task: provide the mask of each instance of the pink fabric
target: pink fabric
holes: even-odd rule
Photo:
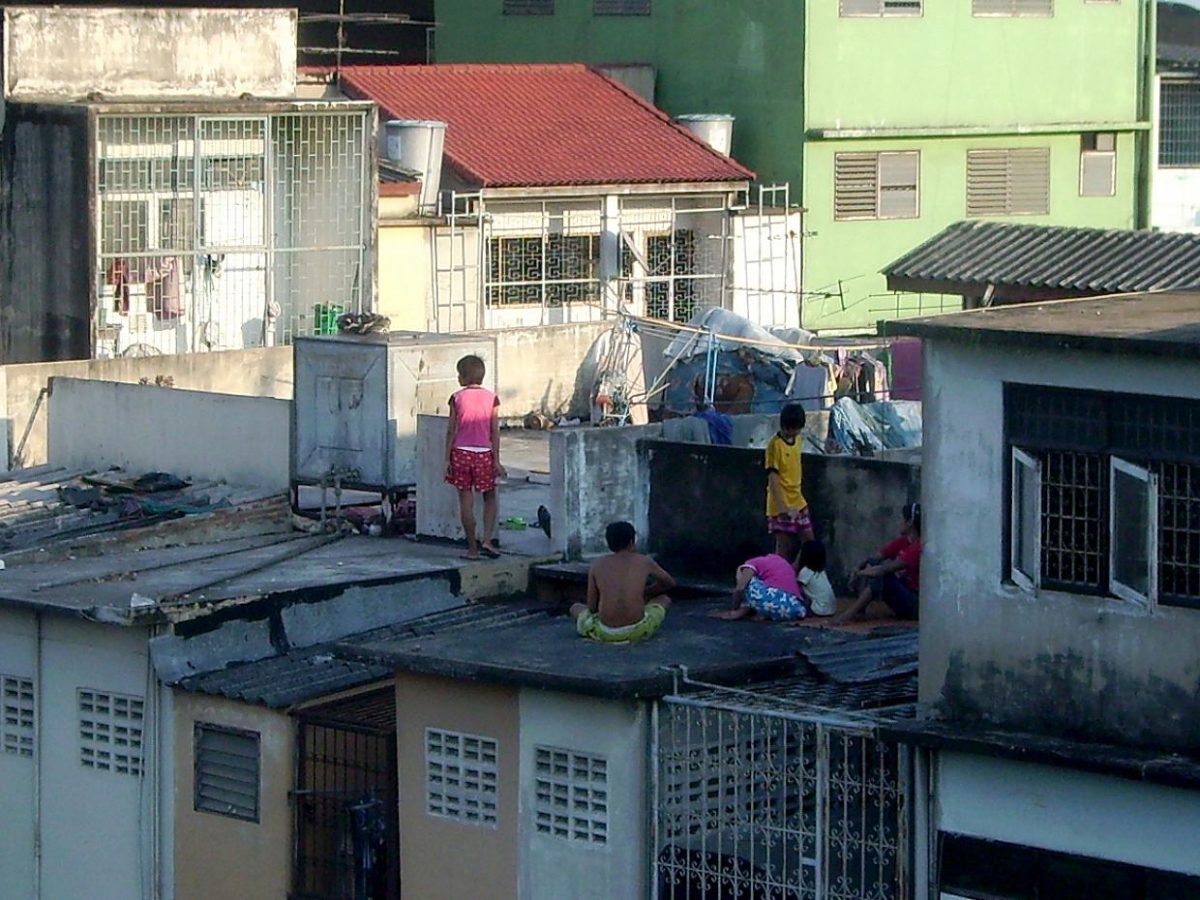
[[[458,424],[454,448],[476,447],[491,448],[491,425],[494,408],[499,404],[497,395],[479,386],[469,386],[455,393],[452,398],[458,419]]]
[[[782,557],[776,554],[769,554],[764,556],[751,559],[745,562],[743,566],[753,569],[760,580],[770,587],[776,588],[797,596],[801,594],[800,588],[795,571],[790,563]]]

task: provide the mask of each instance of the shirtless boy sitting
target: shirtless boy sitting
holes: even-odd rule
[[[606,529],[606,541],[613,554],[594,561],[588,573],[587,604],[574,604],[570,611],[575,620],[578,635],[598,641],[613,643],[638,642],[653,636],[663,623],[671,600],[664,594],[675,586],[675,580],[652,559],[636,551],[636,532],[630,523],[621,521],[609,524]]]

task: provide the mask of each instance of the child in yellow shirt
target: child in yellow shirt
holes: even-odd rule
[[[802,492],[802,433],[806,420],[805,411],[799,403],[785,405],[780,413],[780,428],[767,444],[765,456],[765,466],[768,476],[766,507],[768,530],[774,537],[776,554],[794,562],[801,543],[815,539],[808,504]]]

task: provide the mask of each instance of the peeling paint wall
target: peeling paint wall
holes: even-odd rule
[[[1006,582],[1004,540],[1006,454],[1003,437],[1003,382],[1011,382],[1200,398],[1200,361],[1006,349],[941,342],[926,342],[924,382],[924,472],[925,548],[922,570],[921,701],[938,704],[945,715],[999,725],[1012,730],[1051,733],[1072,738],[1190,750],[1200,741],[1200,611],[1171,606],[1146,611],[1118,599],[1047,591],[1033,594]]]
[[[6,100],[29,98],[79,99],[97,91],[109,98],[193,97],[205,99],[236,98],[246,95],[261,97],[289,97],[295,95],[297,11],[282,9],[256,10],[98,8],[94,7],[11,7],[4,12],[4,86]]]

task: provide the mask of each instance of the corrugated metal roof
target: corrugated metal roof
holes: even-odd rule
[[[479,65],[347,66],[340,71],[340,85],[348,95],[377,102],[382,118],[446,121],[445,160],[466,179],[484,187],[675,183],[748,181],[755,173],[712,149],[629,89],[582,64]]]
[[[839,684],[862,685],[917,673],[918,667],[918,633],[915,628],[904,633],[892,636],[850,640],[835,644],[809,648],[800,652],[823,676]]]
[[[1037,291],[1066,297],[1163,290],[1200,290],[1200,235],[1116,229],[1101,229],[964,221],[952,225],[883,269],[891,290],[941,290],[954,293],[980,293],[989,286]]]

